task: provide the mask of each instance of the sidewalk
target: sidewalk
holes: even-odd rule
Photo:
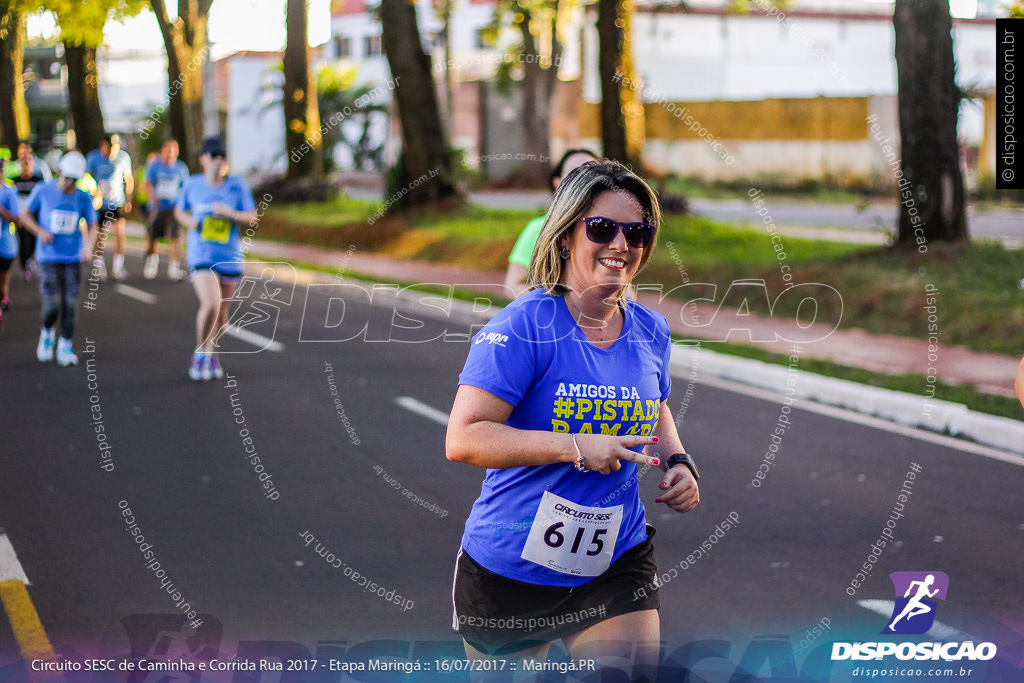
[[[654,294],[641,294],[638,301],[666,316],[673,331],[685,338],[713,342],[703,347],[713,350],[715,340],[754,345],[769,351],[789,355],[795,342],[799,344],[801,357],[827,359],[841,364],[889,374],[915,373],[922,375],[934,374],[944,382],[955,384],[974,384],[979,391],[1012,397],[1019,358],[949,346],[929,347],[927,340],[883,335],[872,335],[859,330],[832,330],[830,325],[815,325],[801,329],[795,322],[754,315],[740,315],[723,309],[717,316],[717,306],[706,304],[688,304],[675,300],[661,300]],[[503,285],[504,273],[474,270],[452,265],[403,261],[377,255],[290,244],[258,241],[254,249],[254,257],[266,260],[301,261],[355,275],[362,274],[403,283],[437,283],[508,297]]]

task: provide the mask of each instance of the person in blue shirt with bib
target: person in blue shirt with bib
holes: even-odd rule
[[[81,263],[89,260],[94,250],[98,233],[98,215],[89,194],[76,188],[76,184],[86,172],[86,161],[79,152],[68,152],[59,162],[59,179],[37,185],[30,194],[21,217],[22,224],[37,237],[36,257],[40,292],[42,301],[40,338],[37,347],[37,357],[40,362],[53,361],[55,344],[57,363],[62,366],[76,365],[78,361],[72,346],[81,276]],[[88,239],[83,238],[81,226],[83,219],[88,229]],[[60,321],[60,340],[55,340],[58,317]]]
[[[113,134],[102,137],[98,149],[91,151],[86,157],[88,171],[96,180],[102,201],[100,217],[106,231],[113,230],[115,251],[112,267],[112,275],[115,280],[121,280],[127,277],[124,261],[126,238],[126,217],[131,211],[131,199],[134,189],[134,179],[131,159],[127,152],[120,147],[120,135]],[[96,267],[105,273],[105,265],[101,256]]]
[[[187,257],[190,279],[199,300],[199,309],[196,320],[196,345],[188,375],[194,382],[223,377],[223,371],[215,351],[227,322],[231,299],[243,275],[244,260],[241,248],[239,223],[249,223],[256,220],[254,197],[243,178],[229,175],[224,144],[218,137],[211,137],[204,141],[200,158],[203,173],[191,176],[183,186],[175,208],[175,218],[188,230]]]
[[[161,147],[160,156],[146,167],[144,176],[149,200],[149,214],[147,224],[147,247],[143,273],[146,279],[154,279],[158,273],[159,259],[157,252],[157,241],[166,235],[170,243],[170,260],[167,271],[169,279],[176,281],[184,279],[184,271],[180,265],[180,250],[179,227],[174,214],[174,209],[184,183],[190,176],[187,166],[178,159],[179,146],[177,141],[172,138],[164,141]]]
[[[482,489],[465,526],[453,587],[453,628],[462,634],[469,657],[514,656],[544,658],[550,641],[563,639],[573,659],[609,655],[610,643],[626,644],[635,657],[630,680],[654,675],[660,647],[657,583],[650,528],[640,498],[637,466],[666,468],[655,502],[685,513],[699,502],[695,465],[683,448],[666,402],[671,386],[669,363],[671,343],[666,319],[625,296],[635,275],[650,259],[661,211],[651,187],[619,163],[607,161],[586,163],[567,175],[557,190],[531,259],[528,281],[531,290],[503,309],[473,338],[451,414],[446,440],[447,459],[488,468]]]

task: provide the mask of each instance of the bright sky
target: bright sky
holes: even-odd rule
[[[215,59],[239,50],[272,51],[283,49],[285,41],[285,0],[213,0],[209,23],[209,35],[213,45],[212,54]],[[106,44],[119,49],[163,49],[163,43],[154,13],[148,10],[124,24],[109,21],[106,27]],[[328,41],[330,30],[330,0],[309,0],[309,45],[318,45]],[[30,17],[29,35],[54,35],[55,23],[51,16]],[[176,1],[168,2],[170,13],[176,9]]]

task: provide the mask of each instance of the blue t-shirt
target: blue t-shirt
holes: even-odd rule
[[[630,300],[623,304],[624,322],[619,340],[604,350],[590,343],[574,320],[561,295],[550,295],[539,289],[527,293],[497,314],[474,338],[459,383],[480,388],[514,405],[507,424],[517,429],[589,434],[650,435],[657,425],[661,403],[670,393],[669,361],[671,345],[666,318]],[[573,586],[585,584],[593,578],[557,571],[523,556],[540,505],[546,492],[588,508],[623,507],[611,562],[647,538],[644,508],[639,500],[636,463],[620,461],[620,469],[607,475],[577,471],[572,463],[488,470],[480,494],[467,521],[461,546],[483,567],[509,578],[542,585]],[[606,547],[591,537],[580,537],[578,552]],[[567,547],[578,532],[569,524],[559,528]]]
[[[153,210],[169,210],[174,208],[183,185],[190,175],[187,166],[178,159],[170,166],[166,165],[158,158],[146,166],[144,179],[154,188],[147,205]]]
[[[209,184],[203,174],[196,174],[188,178],[183,186],[176,207],[189,213],[200,222],[198,228],[188,231],[187,251],[189,268],[218,266],[220,272],[227,275],[241,274],[243,262],[239,227],[236,221],[229,221],[213,215],[213,205],[220,201],[235,211],[253,211],[256,207],[251,191],[245,181],[241,177],[228,175],[221,184],[214,186]]]
[[[2,221],[0,225],[0,257],[10,259],[15,257],[18,252],[18,242],[14,222]],[[3,184],[0,188],[0,205],[14,216],[19,216],[21,212],[19,195],[17,189],[12,185]]]
[[[111,158],[104,157],[99,150],[94,150],[86,156],[87,171],[96,179],[103,202],[102,206],[104,210],[123,207],[126,202],[125,174],[132,175],[132,168],[130,156],[124,150],[120,150]]]
[[[32,191],[26,204],[25,210],[38,216],[37,221],[42,228],[52,234],[54,238],[52,242],[45,244],[40,240],[37,244],[35,259],[41,263],[78,263],[84,242],[80,226],[81,218],[85,219],[87,225],[98,223],[98,217],[89,194],[78,189],[69,194],[62,193],[58,187],[58,180],[38,184]]]

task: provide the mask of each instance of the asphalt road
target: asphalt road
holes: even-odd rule
[[[225,342],[225,380],[194,384],[186,377],[196,300],[188,284],[141,280],[139,259],[129,259],[129,287],[101,284],[91,310],[80,310],[76,346],[82,364],[66,369],[34,360],[39,298],[33,287],[16,280],[0,343],[0,524],[31,583],[27,591],[53,648],[69,657],[144,655],[153,658],[271,655],[287,659],[354,660],[389,656],[432,663],[437,653],[458,656],[459,642],[451,630],[450,578],[464,522],[484,472],[443,458],[444,421],[466,353],[469,318],[435,300],[418,305],[357,288],[258,283],[241,304],[250,319],[268,318],[247,328],[276,344],[230,338]],[[852,680],[853,662],[828,663],[828,641],[879,641],[894,597],[890,571],[940,571],[950,576],[950,590],[937,609],[941,640],[992,640],[1002,655],[959,681],[1019,680],[1024,598],[1019,572],[1024,560],[1021,466],[792,406],[774,462],[755,478],[783,412],[784,397],[768,399],[697,382],[686,399],[688,376],[676,377],[671,405],[686,445],[701,465],[702,504],[684,517],[655,504],[657,477],[652,470],[642,480],[649,520],[656,525],[667,680],[681,680],[675,662],[693,665],[695,680],[730,680],[734,673],[760,674],[760,680]],[[26,680],[11,628],[0,620],[0,680]],[[894,534],[856,590],[850,587],[889,520]],[[340,673],[305,674],[237,674],[234,680],[339,680]],[[202,623],[192,628],[184,622],[190,609]],[[901,489],[907,503],[894,519]],[[145,680],[189,680],[151,674]],[[83,672],[66,680],[95,680]],[[110,448],[102,451],[97,424]]]

